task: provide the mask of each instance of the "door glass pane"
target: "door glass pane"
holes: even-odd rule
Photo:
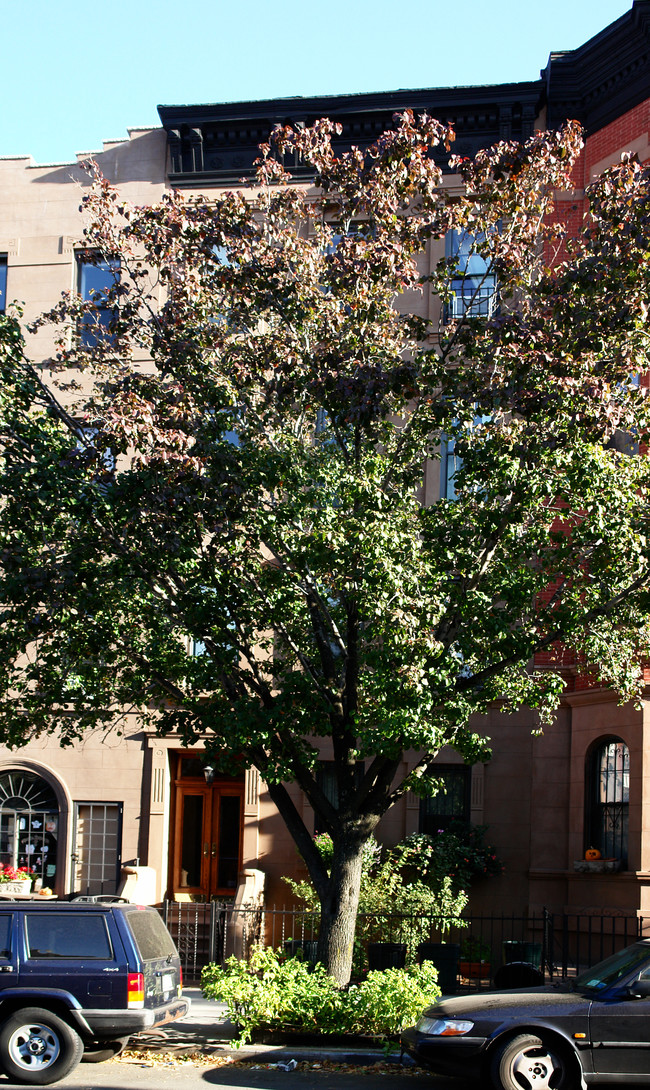
[[[241,798],[237,796],[222,796],[220,800],[220,809],[218,865],[217,885],[219,889],[236,890],[239,870],[240,826]]]
[[[95,895],[116,893],[120,877],[121,857],[122,803],[75,803],[75,847],[74,851],[75,869],[75,890],[85,894]]]
[[[196,887],[201,885],[201,856],[203,825],[203,796],[186,794],[183,799],[182,847],[181,854],[181,868],[180,883],[181,887]]]

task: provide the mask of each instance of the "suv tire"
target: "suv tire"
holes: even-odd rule
[[[0,1066],[10,1080],[31,1085],[46,1085],[64,1078],[76,1068],[83,1054],[83,1042],[75,1030],[59,1017],[46,1009],[27,1007],[17,1011],[0,1026]]]

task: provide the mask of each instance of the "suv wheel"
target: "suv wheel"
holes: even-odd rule
[[[78,1034],[63,1020],[49,1011],[41,1008],[25,1008],[16,1012],[0,1026],[0,1066],[10,1080],[33,1085],[46,1085],[64,1078],[76,1068],[82,1058],[83,1044]]]

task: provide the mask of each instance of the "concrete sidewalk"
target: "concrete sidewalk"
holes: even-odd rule
[[[144,1032],[132,1038],[130,1047],[153,1049],[161,1051],[186,1052],[221,1049],[221,1047],[232,1048],[232,1041],[237,1035],[236,1027],[228,1020],[226,1005],[204,998],[199,987],[183,987],[183,996],[190,999],[191,1005],[188,1017],[160,1028]]]
[[[232,1043],[237,1034],[236,1027],[228,1020],[226,1006],[213,1000],[205,999],[199,988],[185,987],[182,993],[191,1000],[190,1012],[186,1018],[161,1028],[137,1035],[131,1039],[129,1047],[133,1049],[180,1054],[202,1053],[230,1055],[235,1059],[256,1059],[262,1062],[278,1063],[291,1060],[321,1062],[333,1061],[344,1064],[370,1064],[389,1060],[399,1064],[399,1051],[388,1056],[381,1050],[347,1047],[327,1047],[327,1038],[323,1037],[323,1046],[263,1045],[246,1045],[236,1050]],[[412,1062],[409,1057],[404,1057],[405,1065],[411,1066]]]

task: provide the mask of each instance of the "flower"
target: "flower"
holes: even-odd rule
[[[31,878],[33,872],[28,867],[22,867],[17,869],[11,866],[0,864],[0,883],[5,883],[17,881],[23,881]]]

